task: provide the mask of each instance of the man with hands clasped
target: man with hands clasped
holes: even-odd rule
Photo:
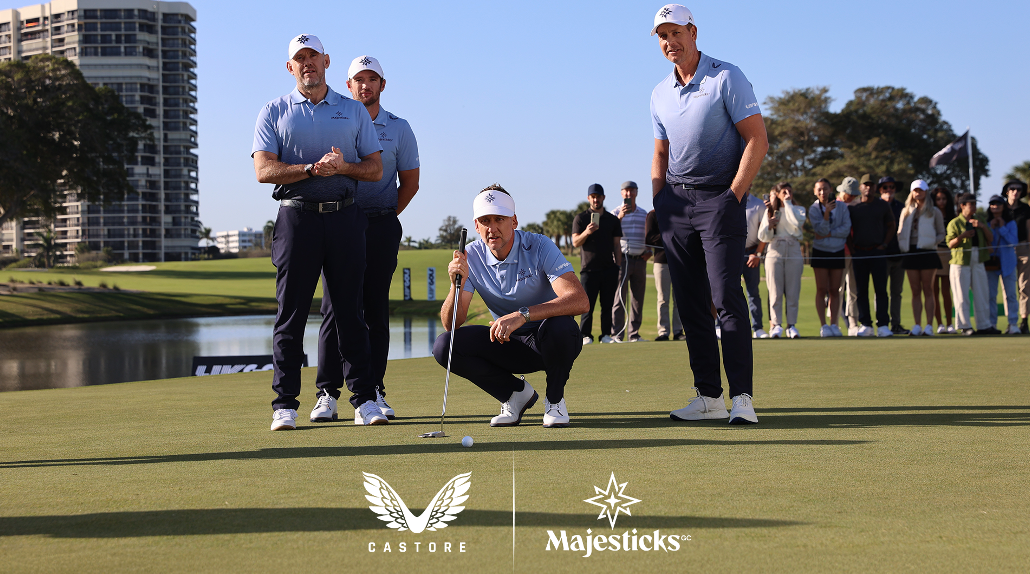
[[[463,282],[457,307],[454,331],[441,334],[435,342],[433,353],[440,366],[446,366],[451,336],[454,340],[450,371],[471,381],[501,403],[501,413],[491,419],[491,426],[514,426],[519,424],[524,413],[536,403],[539,395],[524,377],[516,377],[514,373],[546,372],[546,388],[543,427],[568,427],[570,418],[564,399],[564,389],[574,362],[582,348],[582,337],[574,317],[590,309],[587,296],[571,265],[547,236],[518,231],[514,200],[501,186],[494,184],[479,193],[473,203],[475,229],[481,239],[467,245],[467,254],[456,251],[448,269],[450,289],[441,309],[441,319],[445,329],[451,328],[456,276],[460,274]],[[473,295],[477,290],[493,316],[489,325],[464,325]]]

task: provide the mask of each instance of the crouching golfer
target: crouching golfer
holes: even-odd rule
[[[516,377],[513,373],[546,372],[546,387],[543,427],[568,427],[570,418],[564,398],[564,389],[574,362],[582,348],[582,337],[574,317],[589,311],[589,300],[572,267],[552,241],[545,236],[516,230],[518,223],[513,199],[501,186],[494,184],[479,193],[473,203],[475,229],[482,239],[467,246],[467,255],[456,251],[448,267],[450,290],[440,312],[445,330],[451,327],[455,293],[455,276],[460,273],[463,278],[463,286],[458,305],[454,332],[444,332],[435,342],[433,353],[439,363],[446,367],[451,336],[455,336],[451,364],[451,372],[466,378],[501,402],[501,413],[491,419],[491,426],[514,426],[520,423],[523,415],[538,400],[538,394],[524,377]],[[472,297],[477,290],[494,317],[489,326],[475,325],[463,327]]]

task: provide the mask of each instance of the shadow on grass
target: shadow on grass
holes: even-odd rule
[[[807,429],[871,428],[880,427],[927,427],[940,426],[963,427],[997,427],[1030,425],[1030,407],[1012,406],[968,406],[954,407],[935,406],[931,407],[864,407],[829,409],[781,409],[759,410],[759,416],[764,413],[770,415],[760,419],[762,428]],[[939,412],[948,410],[957,412]]]
[[[130,538],[156,536],[181,536],[292,532],[327,532],[365,530],[379,530],[381,534],[391,533],[369,508],[323,508],[237,509],[201,509],[102,513],[74,515],[10,517],[0,517],[0,536],[45,536],[55,538]],[[782,520],[687,516],[653,516],[635,518],[634,528],[642,529],[768,528],[800,525],[805,523]],[[516,515],[516,526],[550,528],[590,528],[599,525],[596,516],[589,514],[566,514],[519,511]],[[451,527],[473,526],[511,528],[512,514],[507,511],[479,510],[468,509],[461,513]],[[437,532],[437,536],[446,536],[449,528]],[[419,515],[423,510],[412,510]]]
[[[276,460],[338,457],[399,455],[445,453],[465,450],[454,436],[445,442],[420,439],[413,444],[378,446],[335,446],[276,448],[242,451],[121,457],[11,461],[0,462],[0,469],[97,465],[104,466],[236,460]],[[477,443],[474,452],[549,451],[574,450],[595,450],[719,446],[762,445],[832,446],[865,444],[869,441],[855,440],[732,440],[670,439],[628,439],[624,440],[569,440]]]

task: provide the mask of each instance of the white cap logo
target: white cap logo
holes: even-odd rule
[[[474,214],[474,218],[477,219],[485,215],[498,215],[509,217],[515,215],[515,204],[513,199],[506,193],[490,191],[485,191],[476,196],[473,206]]]
[[[324,49],[318,37],[313,35],[301,34],[293,39],[289,44],[288,49],[288,58],[292,60],[295,55],[301,50],[307,48],[312,49],[321,54],[325,54]]]
[[[380,76],[380,78],[385,79],[382,67],[376,58],[366,55],[357,57],[353,60],[348,70],[348,79],[352,78],[361,71],[370,70],[374,72]]]
[[[670,23],[680,25],[695,24],[692,14],[686,7],[678,4],[668,4],[661,8],[654,17],[654,25],[651,32],[651,36],[655,35],[658,27],[663,24]]]

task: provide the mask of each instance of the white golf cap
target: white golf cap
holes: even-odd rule
[[[288,59],[292,60],[296,53],[305,48],[310,48],[321,54],[325,53],[323,46],[317,36],[306,34],[301,34],[291,40],[288,49]]]
[[[651,31],[651,36],[655,35],[658,27],[663,24],[668,23],[683,25],[691,24],[696,26],[692,13],[684,6],[677,4],[666,4],[655,14],[654,25]]]
[[[376,58],[367,55],[363,55],[354,59],[351,64],[348,71],[348,79],[352,78],[358,73],[364,70],[371,70],[378,74],[381,79],[386,79],[380,64]]]
[[[910,187],[910,191],[915,191],[913,190],[920,189],[926,192],[929,188],[927,183],[921,179],[916,179],[911,183]]]
[[[474,217],[476,219],[485,215],[498,215],[510,217],[515,215],[515,204],[513,199],[506,193],[495,190],[488,190],[482,192],[477,195],[473,203]]]

